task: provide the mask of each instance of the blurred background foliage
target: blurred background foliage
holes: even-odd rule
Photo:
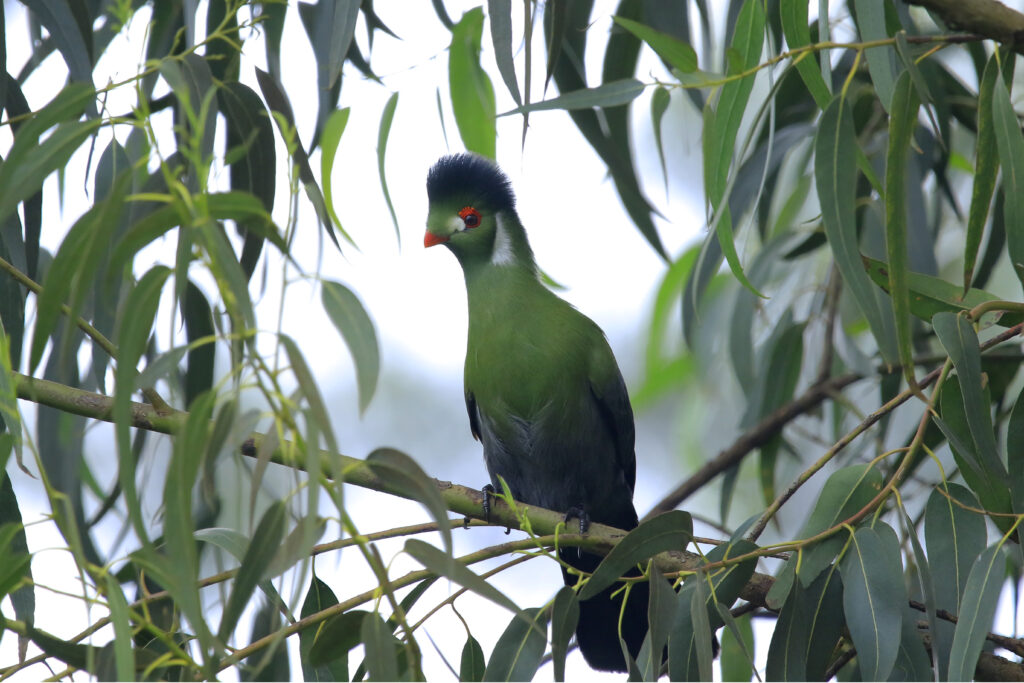
[[[3,161],[0,165],[0,417],[0,598],[0,641],[12,656],[0,664],[0,680],[50,669],[55,677],[282,680],[416,680],[448,669],[462,680],[529,680],[542,664],[562,679],[577,595],[568,588],[538,599],[504,579],[523,561],[549,553],[560,514],[502,508],[496,523],[527,529],[527,537],[454,533],[448,512],[480,519],[479,493],[431,479],[450,435],[430,433],[435,390],[383,368],[371,293],[321,274],[324,252],[357,259],[361,241],[333,191],[332,172],[348,166],[381,192],[387,210],[373,228],[400,236],[401,196],[388,181],[406,151],[388,144],[403,99],[374,68],[391,37],[417,32],[395,3],[87,0],[4,2],[0,38]],[[1024,504],[1024,407],[1019,336],[1024,315],[1024,138],[1014,104],[1016,49],[1024,17],[989,0],[912,7],[898,0],[673,2],[624,0],[604,10],[585,0],[493,1],[457,16],[433,0],[434,19],[451,37],[445,53],[447,84],[435,84],[437,115],[448,143],[494,158],[502,116],[520,121],[524,147],[534,119],[562,109],[602,168],[634,228],[659,260],[659,278],[636,372],[625,362],[638,419],[640,465],[662,470],[652,510],[603,573],[610,577],[634,563],[676,581],[676,590],[651,590],[651,630],[631,678],[705,679],[712,674],[710,628],[721,629],[723,680],[773,679],[912,680],[1019,679],[1024,673],[1018,616],[997,624],[997,610],[1019,616]],[[305,359],[308,330],[286,325],[285,289],[311,285],[328,320],[354,361],[355,412],[392,400],[374,419],[403,432],[409,454],[358,436],[363,424],[346,416],[342,442],[321,368]],[[80,584],[60,599],[89,605],[87,629],[67,634],[25,527],[16,476],[45,493],[47,513]],[[652,197],[679,183],[703,187],[705,232],[677,254],[665,244],[665,212]],[[144,49],[131,77],[108,81],[100,65],[120,35],[142,25]],[[303,30],[316,89],[298,94],[295,76],[282,69],[286,20]],[[376,120],[376,159],[338,155],[350,115]],[[341,95],[351,78],[380,86],[381,106]],[[25,64],[8,63],[10,38],[27,29],[31,42]],[[317,102],[312,134],[298,134],[294,103]],[[560,541],[607,549],[615,536],[597,528],[587,539],[565,534]],[[397,510],[395,529],[355,512],[359,506]],[[459,637],[434,643],[425,628],[446,617]],[[22,91],[35,72],[56,65],[43,93]],[[684,129],[699,130],[699,154],[679,150]],[[355,563],[372,577],[365,588],[346,574]],[[83,206],[63,224],[52,207]],[[380,549],[398,538],[401,563]],[[365,459],[350,458],[352,444],[374,451]],[[346,569],[335,578],[322,571],[330,560]],[[551,154],[570,176],[577,162]],[[594,27],[612,14],[609,33]]]

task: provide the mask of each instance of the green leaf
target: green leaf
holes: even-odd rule
[[[859,668],[866,680],[887,680],[897,657],[902,627],[902,608],[908,599],[903,581],[899,544],[894,533],[884,535],[872,528],[862,527],[856,531],[841,564],[844,588],[843,593],[844,614],[857,652]]]
[[[594,596],[617,581],[627,570],[661,552],[669,550],[683,550],[692,539],[692,520],[689,513],[679,510],[674,510],[643,522],[624,536],[601,562],[579,594],[579,600],[585,600]]]
[[[396,235],[396,239],[400,246],[401,240],[399,225],[389,191],[386,177],[385,164],[386,150],[391,128],[399,97],[399,93],[395,92],[390,97],[383,110],[378,133],[377,152],[378,170],[382,191],[392,219]]]
[[[330,450],[335,453],[338,449],[325,403],[317,385],[313,372],[294,340],[286,334],[281,334],[279,339],[286,352],[292,371],[309,406],[312,416],[319,428],[323,432]]]
[[[379,346],[373,323],[362,304],[352,291],[340,283],[326,280],[322,282],[321,298],[324,309],[346,343],[352,356],[355,365],[360,408],[361,413],[365,410],[374,395],[379,375]]]
[[[938,630],[937,607],[933,575],[931,571],[930,564],[919,539],[919,532],[910,518],[904,506],[900,505],[899,510],[904,526],[905,534],[911,541],[911,546],[913,553],[913,562],[918,578],[918,589],[923,597],[928,624],[932,637],[931,655],[926,658],[927,667],[932,667],[935,672],[939,672],[938,655],[936,651],[939,641],[937,637]],[[909,643],[907,634],[909,629],[916,629],[917,618],[909,619],[905,607],[904,614],[904,633],[900,651],[913,656],[914,646]],[[916,680],[908,676],[905,680]],[[917,658],[908,657],[912,662]],[[939,675],[939,681],[944,679]]]
[[[466,149],[491,159],[495,158],[496,131],[495,122],[495,99],[493,87],[488,76],[480,64],[481,37],[484,17],[482,8],[474,8],[464,14],[462,18],[452,29],[452,39],[449,49],[449,86],[453,110],[459,132]]]
[[[132,630],[128,606],[120,585],[112,574],[107,574],[105,580],[107,603],[110,613],[110,617],[114,630],[114,651],[117,679],[121,681],[134,680],[138,677],[136,673],[134,652],[132,648]]]
[[[482,649],[479,643],[471,634],[467,634],[467,639],[462,651],[460,663],[459,681],[483,681],[486,668],[486,660]]]
[[[747,279],[736,250],[731,212],[729,207],[728,180],[733,163],[737,135],[752,91],[755,76],[751,74],[739,80],[731,81],[723,85],[716,107],[712,110],[710,99],[704,110],[704,133],[703,138],[705,186],[714,215],[711,228],[715,233],[724,256],[733,274],[742,285],[758,296],[763,296]],[[735,59],[730,60],[728,74],[734,75],[754,67],[759,63],[763,46],[765,18],[761,3],[754,0],[745,0],[737,18],[730,50]]]
[[[716,570],[710,574],[700,571],[687,578],[678,594],[674,622],[671,627],[668,644],[670,677],[674,680],[695,680],[710,666],[712,630],[724,624],[720,608],[726,608],[734,602],[752,575],[756,564],[756,559],[752,558],[741,563],[729,565],[725,570]],[[716,547],[706,555],[707,562],[715,562],[744,554],[756,549],[756,545],[744,539],[734,540]],[[715,588],[710,589],[708,582]]]
[[[755,650],[754,645],[754,637],[750,614],[745,614],[735,620],[735,633],[732,627],[723,629],[721,636],[721,655],[720,660],[722,681],[748,682],[752,678],[754,667],[752,660],[752,654]],[[726,610],[723,615],[730,613]]]
[[[998,300],[997,296],[989,292],[975,288],[969,289],[965,295],[961,288],[940,278],[908,271],[907,279],[910,296],[909,304],[911,313],[920,319],[930,322],[937,313],[967,311],[984,302]],[[889,268],[887,263],[864,256],[862,260],[866,271],[873,282],[887,292],[889,283]],[[996,322],[1001,326],[1010,327],[1024,320],[1024,315],[1006,313],[999,316]]]
[[[945,610],[955,614],[960,611],[970,569],[986,545],[986,525],[983,517],[965,509],[954,501],[970,507],[978,507],[977,498],[965,487],[948,482],[945,487],[954,500],[949,499],[937,489],[932,491],[925,509],[925,524],[924,535],[928,556],[940,559],[929,564],[934,610]],[[933,648],[943,680],[949,680],[946,675],[953,635],[953,626],[945,622],[938,622],[934,628],[933,641],[937,646]]]
[[[666,196],[668,192],[668,181],[667,168],[662,137],[662,121],[671,101],[671,96],[667,89],[659,85],[653,92],[651,104],[651,110],[652,124],[659,161],[665,185]]]
[[[842,610],[843,586],[839,572],[833,567],[828,571],[823,571],[807,588],[800,582],[793,583],[789,594],[783,605],[772,636],[768,652],[765,673],[768,680],[789,681],[822,680],[836,642],[840,636],[845,623]]]
[[[321,224],[334,245],[340,250],[340,246],[334,233],[331,219],[327,212],[324,198],[320,188],[317,184],[308,157],[301,143],[296,139],[297,135],[292,111],[289,101],[274,78],[257,67],[255,71],[258,84],[271,112],[278,115],[274,117],[282,136],[286,141],[290,141],[289,150],[293,161],[296,165],[305,192],[316,212]],[[344,237],[355,247],[348,235],[343,233]]]
[[[914,135],[920,103],[909,72],[905,69],[899,77],[891,96],[889,127],[889,144],[887,153],[885,178],[886,250],[889,263],[889,290],[894,314],[899,358],[908,384],[913,388],[917,388],[911,331],[910,295],[908,282],[907,211],[906,200],[907,154]],[[865,6],[877,2],[880,10],[882,0],[856,0],[863,31]],[[880,58],[888,60],[887,50]],[[877,48],[866,51],[869,57]]]
[[[938,313],[932,320],[934,330],[940,342],[947,352],[955,367],[963,394],[963,402],[969,429],[982,465],[989,476],[995,479],[1005,478],[1007,474],[1000,457],[991,419],[990,404],[984,395],[979,341],[971,323],[962,315],[950,313]]]
[[[331,179],[334,162],[338,147],[349,117],[350,109],[346,107],[332,112],[324,125],[321,140],[321,183],[326,209],[334,224],[342,234],[347,234],[338,217],[334,206],[333,193],[333,186]]]
[[[155,562],[167,563],[154,577],[171,591],[181,611],[191,624],[198,638],[198,645],[204,649],[209,648],[213,641],[199,594],[198,584],[199,572],[199,557],[194,536],[193,501],[192,492],[196,485],[202,458],[209,435],[212,410],[216,397],[215,392],[207,392],[198,398],[191,406],[184,426],[174,439],[163,493],[165,557],[157,560],[149,547],[144,548],[141,557],[149,559],[148,570],[152,573]],[[139,290],[160,293],[156,286],[143,286],[153,269],[140,283]],[[151,315],[144,327],[151,330]],[[174,558],[170,563],[164,558]]]
[[[203,292],[189,279],[181,304],[187,339],[190,345],[201,339],[212,337],[215,333],[212,309]],[[185,400],[188,405],[200,394],[212,388],[214,376],[215,348],[213,342],[189,347],[185,383]]]
[[[9,442],[3,444],[0,448],[0,473],[4,473],[9,456],[13,448],[18,463],[22,463],[23,445],[22,422],[19,409],[11,359],[10,337],[6,334],[2,324],[0,324],[0,417],[3,421],[0,425],[0,431],[5,430]],[[0,516],[0,524],[6,521]],[[20,524],[20,513],[17,518]]]
[[[361,643],[361,632],[362,622],[370,613],[360,610],[350,610],[334,617],[324,623],[316,634],[315,640],[311,646],[309,660],[312,665],[319,667],[338,661],[342,657],[347,657],[348,652]],[[347,663],[343,664],[339,663],[332,666],[343,667],[347,670]],[[338,603],[334,602],[327,602],[323,607],[328,607]],[[330,598],[335,598],[331,592]],[[344,679],[348,678],[347,674]]]
[[[855,212],[857,149],[856,136],[851,108],[844,98],[836,98],[828,106],[823,114],[815,140],[815,180],[822,211],[822,220],[827,238],[844,281],[868,322],[886,362],[896,362],[895,343],[883,322],[882,315],[869,279],[863,268],[858,243]]]
[[[483,679],[489,681],[530,681],[534,676],[542,660],[547,642],[546,638],[547,626],[547,611],[539,608],[527,608],[524,612],[525,619],[517,616],[512,619],[498,640],[485,670]]]
[[[253,538],[249,543],[232,586],[230,596],[223,610],[217,637],[223,642],[227,642],[232,634],[258,583],[267,578],[267,571],[280,545],[284,535],[286,511],[285,504],[278,499],[267,509],[253,533]]]
[[[972,680],[975,676],[975,668],[987,634],[992,625],[1001,588],[1006,576],[1006,564],[1001,552],[1002,540],[984,550],[975,561],[968,577],[950,651],[949,666],[949,680]]]
[[[360,631],[365,653],[364,664],[369,676],[369,681],[395,681],[400,680],[399,674],[397,648],[399,643],[383,619],[376,613],[369,613],[362,621]]]
[[[556,593],[553,603],[551,621],[551,643],[552,661],[554,672],[554,680],[560,682],[565,680],[565,661],[568,650],[569,641],[574,634],[578,623],[580,610],[578,598],[575,591],[569,586],[564,586]]]
[[[996,78],[993,91],[992,114],[999,157],[1003,169],[1002,180],[1005,196],[1005,218],[1006,238],[1010,262],[1019,280],[1024,284],[1024,136],[1021,131],[1020,124],[1011,102],[1009,92],[1002,78]]]
[[[299,631],[300,661],[304,680],[313,682],[328,681],[348,681],[347,653],[348,649],[339,652],[332,647],[336,644],[329,638],[318,638],[327,630],[327,623],[319,629],[304,629]],[[304,619],[338,603],[337,598],[327,585],[317,577],[314,572],[300,612],[300,618]],[[329,663],[317,665],[312,662],[312,649],[319,639],[322,649],[327,650]]]
[[[811,40],[808,19],[808,9],[809,3],[803,0],[781,0],[779,7],[780,19],[783,33],[791,51],[811,45]],[[819,108],[825,110],[832,98],[830,87],[823,77],[813,52],[807,51],[798,56],[795,61],[797,70]]]
[[[408,539],[405,544],[405,552],[421,563],[424,567],[440,576],[444,576],[459,585],[513,612],[523,619],[529,619],[518,606],[503,593],[448,554],[429,544],[417,539]]]
[[[487,0],[487,14],[490,24],[490,30],[495,59],[499,72],[508,89],[510,94],[517,105],[523,103],[520,95],[513,56],[511,14],[511,0]]]
[[[896,78],[894,60],[893,46],[881,46],[865,49],[869,71],[879,100],[883,108],[891,115],[895,108],[891,106]],[[854,4],[861,40],[866,42],[890,38],[885,22],[884,0],[855,0]]]
[[[404,496],[422,503],[437,523],[447,553],[452,553],[452,542],[447,508],[434,480],[410,457],[401,451],[389,448],[378,448],[366,457],[366,465],[392,489],[400,492]]]
[[[968,292],[974,279],[975,266],[978,260],[978,251],[981,246],[981,240],[995,188],[995,177],[999,169],[999,155],[995,137],[995,128],[992,116],[992,99],[995,88],[995,82],[999,77],[999,64],[994,53],[989,58],[978,89],[978,133],[975,147],[976,155],[974,181],[971,192],[971,208],[968,213],[967,236],[964,241],[964,291]]]
[[[843,522],[862,509],[881,489],[884,479],[879,471],[864,464],[845,467],[831,474],[822,489],[811,513],[798,535],[799,538],[809,538]],[[827,568],[846,542],[841,534],[834,534],[803,551],[800,563],[800,581],[805,587],[810,585],[823,570]],[[774,609],[780,608],[789,593],[796,569],[796,562],[792,558],[780,572],[766,599],[767,604]]]
[[[76,221],[65,237],[47,272],[42,291],[37,300],[38,312],[30,349],[29,370],[33,372],[41,360],[46,344],[53,332],[62,313],[62,304],[67,303],[70,309],[70,318],[78,315],[92,286],[96,273],[124,209],[124,198],[128,188],[128,175],[121,176],[108,196],[94,206]],[[54,350],[62,354],[67,350],[63,348]]]
[[[647,87],[639,80],[630,78],[606,83],[599,86],[570,92],[551,99],[524,105],[503,113],[500,116],[546,110],[562,109],[567,110],[597,107],[613,107],[629,103],[637,97]]]
[[[145,544],[149,543],[135,483],[135,460],[131,444],[131,397],[136,385],[137,363],[143,354],[148,341],[164,284],[171,273],[169,267],[157,266],[147,272],[129,294],[124,307],[132,314],[122,316],[117,336],[120,354],[115,374],[115,389],[112,413],[115,424],[115,435],[118,453],[119,481],[123,491],[130,519],[136,532]]]
[[[674,68],[684,73],[691,73],[697,70],[698,64],[697,55],[693,48],[688,44],[671,35],[664,33],[642,23],[620,16],[613,16],[613,20],[650,46],[659,56]]]
[[[652,560],[648,564],[649,599],[648,606],[648,632],[637,658],[636,663],[645,681],[654,681],[658,679],[663,661],[663,655],[677,612],[677,598],[671,582],[663,577]]]
[[[968,291],[973,280],[978,253],[989,212],[999,166],[999,157],[993,117],[993,101],[995,85],[1000,73],[999,64],[994,52],[987,64],[979,87],[978,98],[975,174],[967,225],[964,249],[964,293]]]

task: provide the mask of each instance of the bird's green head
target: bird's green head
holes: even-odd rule
[[[464,153],[442,157],[429,171],[427,182],[429,206],[424,244],[426,248],[443,243],[455,254],[463,265],[489,262],[497,265],[516,264],[533,267],[533,256],[515,210],[515,198],[508,178],[493,162],[477,155]]]

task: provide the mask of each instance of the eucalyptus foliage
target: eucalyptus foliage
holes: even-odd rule
[[[633,225],[666,264],[646,338],[646,373],[633,398],[639,413],[674,396],[690,403],[701,465],[627,535],[596,525],[584,537],[563,526],[561,514],[498,499],[485,519],[480,491],[432,479],[410,454],[382,447],[363,460],[342,455],[314,369],[296,338],[256,312],[267,278],[320,280],[320,303],[353,358],[360,410],[373,400],[382,362],[372,314],[349,285],[305,271],[292,255],[297,241],[321,240],[326,249],[353,250],[329,181],[354,102],[338,109],[346,77],[387,81],[374,72],[375,36],[420,30],[377,15],[372,1],[264,2],[182,0],[25,0],[32,54],[19,73],[8,66],[5,43],[25,25],[0,21],[0,101],[4,144],[0,175],[0,558],[0,638],[18,640],[19,661],[0,661],[0,681],[42,661],[62,678],[81,670],[102,679],[287,678],[293,668],[309,680],[421,680],[430,618],[468,591],[488,601],[492,623],[507,623],[490,652],[467,627],[463,648],[440,654],[462,680],[529,680],[548,657],[562,680],[579,602],[639,564],[652,584],[647,640],[630,674],[636,680],[710,678],[713,629],[719,633],[724,677],[814,680],[1020,679],[1024,641],[994,624],[1001,591],[1019,615],[1024,507],[1024,384],[1020,338],[1024,317],[1024,152],[1015,69],[1024,17],[989,0],[927,1],[930,13],[897,0],[856,0],[809,9],[806,0],[731,0],[720,18],[705,1],[621,0],[606,36],[589,0],[493,1],[453,18],[434,0],[438,26],[450,32],[447,98],[436,98],[465,148],[493,158],[499,116],[531,117],[567,115],[600,160]],[[19,494],[8,473],[19,467],[41,480],[62,545],[76,566],[93,625],[75,636],[62,633],[61,616],[36,607],[46,587],[32,581],[41,554],[29,554]],[[670,183],[672,119],[701,122],[702,164],[706,230],[700,243],[671,255],[659,237],[659,209],[644,190]],[[579,545],[608,555],[601,567],[541,605],[524,605],[493,582],[494,573],[539,556],[553,563],[555,544]],[[284,21],[301,23],[315,62],[317,117],[311,140],[296,133],[291,79],[280,67]],[[357,530],[339,482],[420,502],[431,520],[395,529]],[[126,82],[94,84],[96,65],[123,30],[146,15],[145,59]],[[374,168],[397,232],[386,161],[403,153],[388,143],[401,91],[380,109],[377,158],[351,162]],[[215,469],[227,460],[240,467],[249,523],[236,529],[225,522]],[[378,584],[363,593],[315,574],[311,559],[323,554],[369,565]],[[496,524],[525,530],[505,543],[456,557],[451,533],[465,516],[467,526]],[[398,576],[377,548],[378,540],[406,536],[404,552],[423,568]],[[67,227],[43,222],[43,209],[74,195],[89,207]],[[716,511],[692,516],[719,528],[718,539],[695,539],[687,501],[698,492]],[[38,68],[57,59],[67,76],[28,98],[22,87]],[[771,624],[766,663],[754,662],[752,616]],[[100,422],[113,422],[111,442],[94,454],[84,434]],[[502,112],[488,70],[492,60],[515,107]],[[631,117],[649,122],[655,144],[644,148],[631,138]],[[294,471],[291,494],[266,485],[271,472]],[[97,524],[120,519],[117,542],[97,542]],[[256,34],[266,44],[265,72],[245,52]],[[134,93],[131,111],[108,110],[109,94]],[[169,449],[143,457],[155,433],[169,434]],[[69,163],[91,180],[84,189],[65,183]],[[341,539],[324,539],[324,513],[343,530]],[[284,196],[276,177],[283,152],[290,173]],[[648,74],[637,67],[644,50],[661,63]],[[585,73],[594,53],[604,55],[601,74]],[[426,597],[434,583],[449,585],[449,598]],[[473,565],[496,557],[505,563],[484,573]],[[316,223],[296,221],[299,205]]]

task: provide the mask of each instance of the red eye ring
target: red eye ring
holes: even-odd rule
[[[464,225],[468,229],[474,228],[479,226],[481,222],[481,213],[474,208],[466,206],[458,212],[459,217],[463,220]]]

